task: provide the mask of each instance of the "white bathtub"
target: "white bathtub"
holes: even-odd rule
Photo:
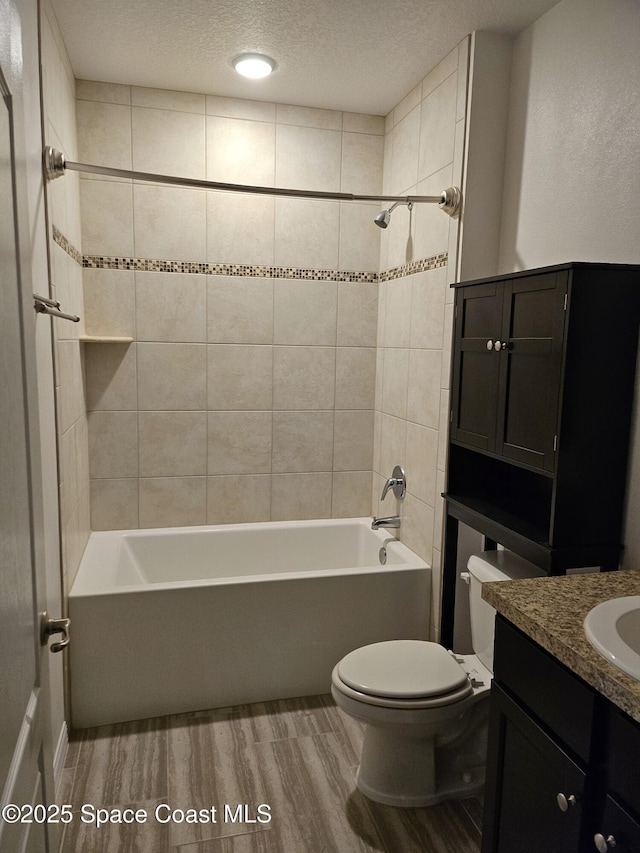
[[[92,533],[70,595],[71,640],[70,651],[72,718],[74,727],[85,727],[166,714],[329,692],[332,667],[349,651],[364,644],[394,638],[429,638],[430,570],[426,563],[384,531],[371,531],[371,518],[250,524]],[[387,565],[380,565],[379,549],[386,544]]]

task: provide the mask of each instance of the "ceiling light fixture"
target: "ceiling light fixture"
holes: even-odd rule
[[[255,53],[245,53],[236,57],[233,61],[233,67],[238,73],[246,77],[254,79],[259,79],[268,76],[275,68],[276,62],[266,55]]]

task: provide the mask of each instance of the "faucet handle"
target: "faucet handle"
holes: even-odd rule
[[[395,497],[399,500],[403,500],[405,498],[407,485],[406,480],[406,476],[404,470],[401,466],[397,465],[393,468],[392,477],[387,480],[383,489],[381,497],[383,501],[389,490],[392,489]]]

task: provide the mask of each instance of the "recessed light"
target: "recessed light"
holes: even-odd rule
[[[232,63],[235,70],[240,74],[249,78],[256,79],[265,77],[272,73],[276,65],[275,61],[268,56],[256,53],[245,53],[236,57]]]

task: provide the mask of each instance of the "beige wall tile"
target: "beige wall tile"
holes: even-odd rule
[[[442,348],[444,341],[444,309],[447,289],[446,278],[446,267],[414,274],[406,279],[411,283],[412,296],[412,303],[410,333],[410,345],[414,348]]]
[[[132,158],[134,170],[190,178],[205,179],[205,119],[204,115],[134,106],[132,110]]]
[[[271,472],[272,436],[272,413],[263,411],[247,412],[229,411],[208,412],[208,474],[266,474]]]
[[[274,283],[274,343],[286,345],[304,344],[309,345],[335,345],[336,337],[337,307],[337,293],[338,285],[334,282],[307,281],[278,279]]]
[[[373,115],[357,113],[343,112],[343,132],[349,132],[371,134],[375,134],[383,137],[385,133],[385,117],[378,115]]]
[[[131,103],[135,106],[147,107],[159,109],[202,114],[205,110],[205,96],[201,94],[145,87],[132,86],[131,91]]]
[[[307,127],[298,127],[287,125],[278,125],[276,132],[276,186],[311,190],[340,191],[342,136],[340,132]]]
[[[206,111],[208,115],[213,115],[254,120],[254,121],[275,122],[276,107],[274,103],[207,95],[206,100]]]
[[[319,200],[277,198],[275,206],[275,264],[281,266],[290,266],[308,269],[334,269],[338,268],[339,252],[339,226],[340,208],[339,203]]]
[[[410,343],[410,328],[412,313],[411,301],[412,297],[412,276],[406,276],[388,282],[385,314],[384,347],[407,347]]]
[[[141,479],[139,489],[139,504],[140,526],[144,528],[186,526],[206,523],[206,477],[172,477],[167,478]]]
[[[332,495],[332,518],[345,518],[369,516],[371,512],[371,471],[351,471],[347,472],[335,472],[333,476]]]
[[[272,479],[272,520],[287,520],[325,518],[331,517],[332,473],[292,473],[290,474],[273,474]]]
[[[391,184],[393,188],[393,192],[397,194],[403,194],[411,187],[415,185],[418,177],[418,155],[420,139],[420,108],[416,107],[394,126],[392,145]]]
[[[137,349],[138,393],[138,409],[143,410],[169,411],[174,410],[204,410],[206,406],[207,367],[206,358],[206,344],[138,343]]]
[[[124,182],[110,181],[81,180],[80,185],[80,193],[82,224],[82,252],[89,255],[131,257],[134,252],[133,213],[133,185]]]
[[[418,499],[432,507],[435,503],[435,494],[437,471],[438,433],[436,429],[431,429],[408,422],[407,426],[406,441],[406,456],[407,490]]]
[[[230,192],[207,192],[207,260],[211,263],[274,265],[274,256],[275,200],[273,197]]]
[[[433,69],[429,73],[422,82],[422,90],[421,95],[423,100],[429,95],[451,75],[458,71],[459,57],[457,45],[453,50],[449,52],[441,62]]]
[[[132,169],[131,130],[131,107],[124,105],[91,101],[78,100],[77,105],[78,151],[80,162],[122,169]]]
[[[335,390],[335,369],[336,357],[335,348],[298,346],[294,347],[275,346],[274,351],[274,367],[273,406],[274,410],[305,410],[330,409],[334,408]]]
[[[333,455],[333,435],[334,415],[333,411],[294,412],[273,412],[273,448],[272,471],[278,473],[324,471],[332,471]]]
[[[374,348],[351,347],[338,347],[336,351],[336,381],[335,404],[338,409],[372,409],[374,405],[375,385],[376,352]]]
[[[347,203],[340,203],[340,209],[339,256],[338,265],[341,270],[377,271],[380,248],[381,230],[375,226],[374,220],[381,208],[377,205],[370,205]]]
[[[278,124],[287,124],[308,127],[336,130],[342,130],[342,113],[338,111],[283,104],[276,104],[276,120]]]
[[[138,441],[137,416],[135,412],[105,411],[90,412],[88,417],[90,474],[91,478],[105,478],[110,479],[136,476],[138,469]]]
[[[436,204],[417,204],[414,209],[415,230],[414,237],[414,248],[416,258],[432,257],[448,250],[449,240],[449,227],[452,219],[442,212]],[[417,190],[419,195],[439,196],[441,192],[452,185],[452,167],[449,165],[418,184]]]
[[[375,346],[377,333],[378,295],[378,285],[373,283],[347,282],[339,282],[337,288],[338,299],[337,306],[337,336],[336,341],[338,346]]]
[[[204,191],[169,187],[134,185],[134,207],[135,251],[136,257],[201,262],[206,262],[206,195]]]
[[[207,180],[250,185],[274,186],[275,178],[275,124],[214,116],[207,116],[206,124],[207,144]]]
[[[384,354],[384,371],[382,383],[382,411],[390,415],[401,418],[407,418],[407,405],[409,362],[409,350],[386,348]]]
[[[384,136],[360,133],[342,133],[341,191],[356,194],[374,195],[380,193],[382,189],[384,146]]]
[[[434,429],[438,429],[440,422],[440,385],[442,354],[440,350],[419,350],[411,349],[409,359],[408,398],[407,403],[407,418],[414,423]]]
[[[136,358],[135,345],[123,344],[93,344],[85,346],[85,385],[87,410],[134,410],[137,406]]]
[[[127,85],[106,83],[96,81],[76,80],[76,97],[80,100],[85,99],[91,101],[97,101],[118,104],[131,104],[131,87]]]
[[[380,472],[385,479],[390,476],[395,465],[406,467],[406,440],[407,424],[406,420],[388,415],[383,413],[381,417],[380,460]]]
[[[408,493],[402,507],[402,541],[412,550],[430,565],[432,560],[434,509],[420,501]]]
[[[265,346],[216,344],[207,346],[208,404],[209,410],[272,410],[273,359],[273,347]]]
[[[334,441],[334,451],[333,471],[366,471],[371,467],[373,450],[373,436],[374,422],[372,410],[364,411],[335,411]]]
[[[56,345],[56,384],[58,427],[59,433],[66,432],[85,412],[85,406],[80,347],[77,341],[70,340],[68,341],[58,341]]]
[[[419,161],[419,179],[421,180],[443,168],[452,161],[455,132],[457,93],[457,79],[455,74],[448,77],[445,81],[426,97],[422,103],[421,127]]]
[[[138,341],[173,342],[206,342],[206,281],[205,276],[169,273],[136,272],[135,277],[136,299],[136,331]]]
[[[137,478],[127,479],[97,479],[91,480],[91,529],[96,530],[107,530],[130,529],[138,527],[138,486],[139,482]]]
[[[135,273],[128,271],[93,269],[83,270],[84,312],[86,333],[92,335],[133,336],[135,331]]]
[[[272,278],[229,276],[217,276],[207,279],[207,310],[208,342],[216,343],[273,344],[273,296],[274,284]]]
[[[139,444],[139,477],[179,477],[206,474],[206,412],[186,412],[182,411],[152,412],[139,411],[138,416]]]
[[[269,521],[271,513],[271,476],[267,474],[235,475],[207,477],[207,524],[220,524]]]

